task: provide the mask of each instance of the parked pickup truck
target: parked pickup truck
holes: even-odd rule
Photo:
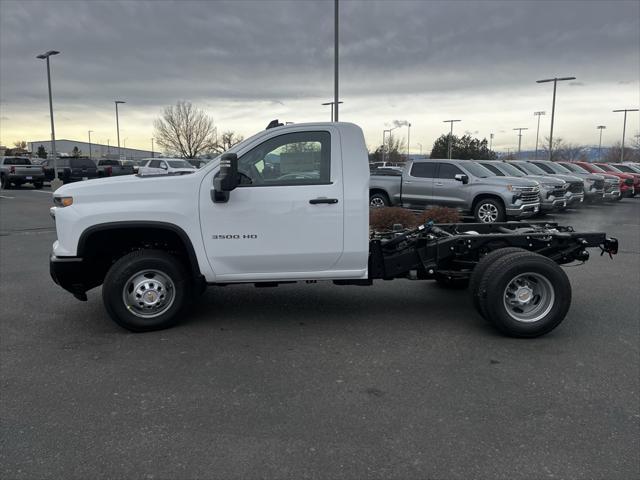
[[[31,183],[37,189],[41,189],[43,185],[44,175],[42,166],[32,164],[28,157],[5,156],[0,158],[0,185],[2,189],[9,189],[12,185],[19,186],[26,183]]]
[[[477,221],[482,223],[503,222],[510,218],[526,218],[538,213],[540,205],[538,182],[529,179],[510,177],[497,177],[485,168],[471,161],[461,160],[415,160],[407,162],[400,176],[371,174],[370,179],[369,199],[371,207],[395,205],[415,209],[423,209],[429,205],[438,205],[457,208],[474,216]]]
[[[620,193],[619,181],[618,177],[604,173],[594,174],[591,173],[579,165],[578,164],[566,161],[556,162],[574,175],[583,178],[593,175],[597,175],[603,178],[602,196],[604,201],[615,201],[619,199],[621,194]]]
[[[98,170],[94,162],[87,158],[59,158],[57,161],[58,177],[64,184],[68,183],[96,178],[98,177]],[[53,159],[48,159],[43,164],[46,181],[52,181],[54,178],[54,163]]]
[[[551,174],[530,162],[523,160],[510,160],[509,164],[514,165],[526,174],[532,176],[546,176],[549,178],[560,178],[568,183],[568,187],[566,195],[567,206],[571,205],[576,206],[584,201],[584,183],[582,179],[573,175]]]
[[[134,174],[134,169],[132,164],[128,164],[126,165],[117,160],[107,159],[100,159],[95,162],[97,169],[98,177],[105,177],[125,175],[130,175]]]
[[[62,186],[54,193],[51,211],[58,232],[49,264],[53,280],[81,300],[87,300],[86,291],[101,285],[104,305],[115,322],[131,331],[147,331],[173,326],[207,285],[253,284],[263,287],[298,281],[332,281],[337,285],[371,285],[375,279],[437,280],[446,286],[468,286],[479,313],[508,336],[534,337],[552,330],[563,320],[570,306],[571,286],[560,264],[589,259],[588,247],[600,247],[606,252],[617,253],[618,242],[602,233],[583,233],[552,223],[528,223],[524,222],[433,225],[430,221],[414,229],[371,231],[369,224],[369,180],[368,155],[362,130],[354,124],[334,122],[284,125],[271,122],[275,126],[244,140],[202,168],[188,175],[124,176]]]
[[[631,197],[635,194],[634,183],[634,179],[631,175],[610,170],[607,170],[593,163],[581,161],[578,161],[574,164],[578,165],[591,173],[613,175],[619,179],[620,196],[618,200],[624,197]]]
[[[604,187],[604,177],[596,174],[578,175],[572,172],[561,164],[557,162],[545,160],[529,160],[529,162],[537,166],[549,174],[567,180],[567,176],[581,179],[583,183],[583,188],[584,200],[592,202],[602,200]]]

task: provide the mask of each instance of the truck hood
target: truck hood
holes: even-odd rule
[[[555,174],[549,174],[550,176],[561,179],[567,182],[572,183],[583,183],[583,182],[582,178],[575,176],[567,174],[559,174],[553,173]]]
[[[557,186],[563,186],[566,182],[559,178],[555,178],[550,176],[534,175],[527,175],[526,178],[534,180],[540,183]]]
[[[503,186],[509,185],[531,187],[536,187],[540,185],[537,181],[518,177],[513,177],[503,176],[505,177],[493,176],[495,177],[478,178],[473,181],[475,183],[480,183],[488,185]]]

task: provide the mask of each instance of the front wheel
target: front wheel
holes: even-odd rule
[[[503,222],[506,220],[506,216],[504,207],[500,201],[495,199],[487,198],[478,201],[474,209],[474,216],[477,222],[482,223],[490,223]]]
[[[38,182],[34,183],[35,190],[36,189],[42,189],[43,187],[43,182]]]
[[[504,334],[515,337],[530,338],[546,334],[558,326],[564,319],[569,309],[571,301],[571,288],[569,280],[563,269],[553,261],[541,255],[529,252],[513,252],[493,262],[485,272],[479,286],[477,295],[486,319]]]
[[[187,306],[191,284],[186,270],[178,258],[160,250],[139,250],[126,255],[113,264],[105,278],[102,291],[103,301],[110,316],[120,326],[131,331],[140,332],[164,329],[174,326],[180,320],[180,314]]]

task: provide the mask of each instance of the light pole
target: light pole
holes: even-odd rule
[[[407,149],[407,161],[410,153],[410,135],[411,123],[408,123],[408,132]]]
[[[334,103],[336,102],[330,101],[332,102],[327,102],[320,104],[324,106],[330,105],[331,107],[331,120],[333,123],[334,119]],[[344,102],[340,101],[337,103],[341,104]]]
[[[151,141],[151,146],[152,148],[151,147],[152,158],[154,158],[154,139],[152,136]]]
[[[385,133],[389,132],[389,136],[391,139],[391,132],[396,129],[400,127],[397,126],[390,129],[383,130],[383,138],[382,153],[383,153],[382,160],[384,165],[385,157],[385,152],[386,148],[385,139]]]
[[[335,108],[334,121],[338,123],[339,95],[339,1],[335,0],[334,7],[334,23],[335,21],[334,30],[334,102]]]
[[[46,59],[47,74],[48,88],[49,100],[50,114],[51,128],[52,154],[54,169],[54,177],[53,181],[57,183],[59,181],[58,176],[57,159],[55,141],[55,134],[54,121],[52,101],[52,90],[51,85],[50,66],[50,62],[49,57],[53,55],[57,55],[61,52],[53,50],[50,50],[43,54],[37,56],[38,59]],[[52,184],[52,189],[54,188]]]
[[[419,146],[419,150],[421,156],[422,154],[422,147],[423,147],[421,143],[418,142],[417,145]]]
[[[602,136],[603,130],[607,128],[606,127],[605,125],[600,125],[596,128],[600,130],[599,139],[598,157],[598,161],[602,160],[601,159],[601,154]]]
[[[624,160],[624,145],[625,141],[626,125],[627,112],[636,112],[640,110],[638,109],[618,109],[620,110],[615,110],[612,112],[616,113],[620,112],[624,112],[623,131],[622,136],[621,155],[620,162],[622,163]]]
[[[108,147],[107,151],[107,155],[110,155],[110,139],[107,139],[107,147]]]
[[[518,146],[518,151],[517,158],[520,158],[521,152],[521,146],[522,130],[528,130],[528,128],[520,127],[522,128],[515,128],[512,130],[520,132],[518,134],[519,141]]]
[[[125,101],[117,100],[115,100],[116,121],[117,131],[118,152],[119,159],[121,156],[120,142],[119,129],[119,121],[118,108],[118,104],[122,104],[126,103]]]
[[[489,149],[491,152],[492,148],[492,142],[494,137],[494,133],[490,133],[490,138]]]
[[[535,159],[537,159],[538,149],[539,130],[540,126],[540,120],[541,116],[546,114],[546,112],[544,111],[536,111],[538,112],[534,112],[534,116],[538,117],[537,125],[536,140],[535,155]]]
[[[537,80],[536,83],[542,83],[553,82],[554,85],[553,90],[552,111],[551,116],[551,122],[549,142],[549,156],[548,160],[552,160],[552,144],[553,136],[554,118],[555,108],[556,94],[557,82],[562,81],[575,80],[577,77],[563,77],[559,78],[555,77],[548,79]]]
[[[462,120],[455,120],[451,119],[453,120],[446,120],[442,122],[445,123],[450,123],[450,133],[448,141],[448,159],[452,159],[452,144],[453,124],[455,122],[459,122]]]
[[[92,152],[91,137],[92,130],[88,130],[89,148],[89,157],[91,160],[92,156]]]

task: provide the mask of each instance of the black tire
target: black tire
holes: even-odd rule
[[[491,198],[487,198],[477,201],[473,212],[475,220],[479,223],[488,223],[505,222],[506,218],[505,209],[501,201]]]
[[[193,298],[191,294],[193,284],[183,264],[178,258],[160,250],[148,250],[144,249],[127,254],[114,263],[106,275],[103,285],[102,293],[104,305],[112,319],[120,326],[134,332],[141,332],[165,329],[173,326],[180,320],[181,314],[189,304],[189,300]],[[138,289],[144,295],[153,289],[135,288],[134,277],[138,279],[144,277],[148,279],[143,281],[155,285],[151,299],[156,299],[158,304],[162,306],[161,296],[165,291],[172,295],[171,303],[156,311],[145,311],[156,307],[133,305],[134,302],[125,303],[125,293],[135,296]],[[140,315],[157,315],[152,317],[144,318]],[[151,271],[157,273],[142,274]]]
[[[43,187],[43,182],[38,182],[34,183],[35,190],[36,189],[42,189]]]
[[[530,252],[513,252],[493,262],[485,272],[479,286],[478,292],[481,308],[486,318],[503,334],[514,337],[531,338],[546,334],[558,326],[566,316],[571,303],[571,285],[565,272],[553,261],[541,255]],[[530,298],[527,303],[517,304],[520,289],[524,289],[522,293]],[[513,304],[507,307],[509,295],[513,297]]]
[[[11,188],[11,182],[9,182],[7,178],[3,175],[0,178],[0,188],[7,190]]]
[[[528,252],[527,250],[517,247],[503,247],[490,252],[480,259],[474,268],[471,275],[469,283],[469,289],[472,296],[473,303],[477,311],[484,317],[484,315],[480,308],[480,303],[477,295],[481,280],[486,270],[497,260],[511,253],[517,253]]]
[[[443,274],[437,273],[436,272],[435,279],[439,286],[443,288],[455,290],[461,290],[466,289],[469,285],[469,278],[457,278],[449,277]]]
[[[390,202],[388,196],[384,193],[371,193],[370,196],[370,207],[374,208],[385,207],[389,206]]]

